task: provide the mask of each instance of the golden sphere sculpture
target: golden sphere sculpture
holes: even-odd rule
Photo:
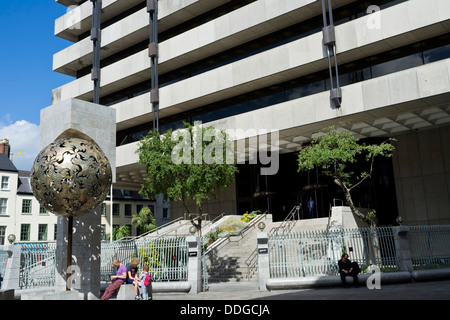
[[[108,160],[98,145],[93,142],[79,138],[63,138],[55,141],[42,150],[37,157],[32,167],[31,174],[31,184],[34,195],[41,205],[54,214],[67,217],[83,215],[99,206],[105,199],[110,189],[112,181],[112,171]]]

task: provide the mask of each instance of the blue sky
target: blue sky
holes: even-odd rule
[[[57,3],[53,0],[1,0],[0,6],[0,139],[6,138],[10,140],[11,145],[14,155],[13,159],[14,163],[19,170],[30,170],[33,162],[38,153],[40,110],[51,105],[52,89],[53,89],[73,80],[73,78],[52,71],[52,64],[53,54],[69,46],[70,42],[54,36],[54,20],[67,13],[67,8]]]

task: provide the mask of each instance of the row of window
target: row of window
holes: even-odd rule
[[[139,212],[145,205],[139,204],[136,205],[136,211],[132,211],[133,205],[131,204],[124,204],[124,217],[130,217],[135,214]],[[32,199],[22,199],[22,211],[21,209],[22,214],[32,214]],[[0,214],[8,214],[8,198],[0,198]],[[113,206],[113,216],[120,216],[120,204],[114,203]],[[102,202],[101,209],[101,213],[103,216],[107,216],[107,211],[106,204]],[[49,212],[42,206],[40,206],[39,214],[48,214]],[[164,207],[163,212],[163,218],[168,218],[168,209]],[[155,205],[146,205],[150,209],[153,214],[155,214]]]
[[[194,18],[173,27],[158,34],[158,40],[160,43],[196,27],[229,13],[257,0],[228,0],[228,2],[220,6],[206,12]],[[102,68],[128,57],[143,50],[148,47],[149,39],[146,39],[136,44],[101,60],[101,64]],[[102,24],[102,30],[109,26],[145,7],[146,4],[145,1],[111,19]],[[80,69],[77,73],[77,79],[91,73],[92,64]],[[90,30],[79,36],[79,41],[90,35]]]
[[[21,224],[20,232],[19,241],[29,241],[31,240],[30,236],[31,230],[31,224]],[[51,239],[48,239],[48,225],[46,224],[39,224],[38,227],[38,236],[37,240],[40,241],[46,241]],[[57,223],[56,225],[55,223],[54,228],[53,240],[56,240],[57,230]],[[0,227],[1,228],[7,228],[5,227]]]
[[[54,224],[53,239],[48,237],[49,224],[39,224],[37,227],[38,234],[37,241],[57,241],[57,224]],[[18,241],[24,242],[31,240],[31,232],[32,224],[21,224],[19,237]],[[6,226],[0,226],[0,245],[6,245]],[[102,240],[106,240],[106,227],[103,223],[101,226],[101,236]],[[119,225],[113,225],[114,228],[119,227]],[[130,229],[131,231],[131,225],[128,225]]]
[[[50,239],[48,236],[49,224],[38,224],[37,228],[38,234],[37,241],[57,241],[57,224],[54,224],[53,239]],[[32,224],[21,224],[20,230],[19,241],[31,241],[31,232]],[[0,226],[0,245],[6,245],[6,226]],[[105,224],[101,224],[101,239],[106,240],[106,236],[107,232]],[[113,223],[113,228],[118,228],[121,226]],[[129,230],[132,231],[132,225],[128,224]]]
[[[184,122],[202,121],[204,123],[217,120],[273,105],[330,90],[328,68],[316,73],[294,79],[283,83],[260,89],[195,109],[164,118],[160,120],[160,131],[164,132],[170,129],[182,128]],[[450,58],[450,34],[447,34],[368,57],[339,66],[339,77],[340,85],[343,86],[383,76],[392,73],[412,68],[445,59]],[[121,145],[141,140],[152,128],[152,122],[117,132],[117,143]]]
[[[32,199],[22,199],[22,211],[21,209],[22,214],[31,214],[32,212]],[[0,214],[7,214],[8,212],[8,198],[0,198]],[[42,205],[41,207],[40,205],[39,214],[48,214],[48,212]]]
[[[136,205],[136,209],[133,213],[132,207],[134,206],[131,204],[125,204],[124,207],[124,216],[126,217],[130,217],[135,214],[140,212],[144,206],[145,205],[139,204]],[[114,202],[113,207],[113,216],[119,216],[120,214],[120,204]],[[101,206],[101,214],[104,216],[108,215],[107,214],[107,210],[106,205],[104,202]],[[147,205],[148,209],[149,207],[150,209],[154,216],[155,212],[155,206],[153,205]]]
[[[212,70],[228,64],[232,63],[273,48],[308,36],[321,31],[323,26],[323,18],[321,14],[314,17],[291,26],[237,46],[201,60],[163,74],[159,76],[159,84],[160,88]],[[334,23],[336,26],[359,18],[365,15],[369,6],[373,3],[367,0],[359,0],[347,5],[333,10]],[[131,87],[113,93],[107,96],[101,97],[101,104],[109,106],[139,95],[150,92],[151,84],[148,80]],[[405,0],[379,0],[377,4],[381,10],[406,1]],[[148,42],[143,42],[125,50],[129,54],[134,51],[136,46],[143,50],[148,47]],[[120,55],[115,61],[126,58]],[[91,66],[86,70],[87,74],[91,72]],[[116,56],[108,58],[111,59]]]

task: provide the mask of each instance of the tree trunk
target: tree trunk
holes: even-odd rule
[[[370,226],[371,234],[368,240],[369,242],[367,247],[368,259],[368,264],[375,264],[376,260],[377,262],[381,256],[379,242],[376,230],[376,220],[372,219],[361,213],[357,207],[355,206],[351,197],[350,190],[338,179],[333,180],[337,185],[341,187],[344,192],[347,201],[351,209],[352,213],[364,222],[369,222]]]
[[[359,210],[355,205],[353,202],[352,197],[349,190],[342,181],[336,178],[335,177],[334,182],[344,191],[345,197],[345,199],[350,207],[350,209],[354,215],[356,215],[360,220],[365,222],[369,222],[371,227],[375,227],[376,226],[375,221],[372,220],[374,219],[369,219],[363,214]]]

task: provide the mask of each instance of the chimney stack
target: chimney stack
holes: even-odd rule
[[[11,146],[10,148],[9,140],[7,139],[2,139],[0,142],[0,154],[6,154],[10,159],[10,152]]]

